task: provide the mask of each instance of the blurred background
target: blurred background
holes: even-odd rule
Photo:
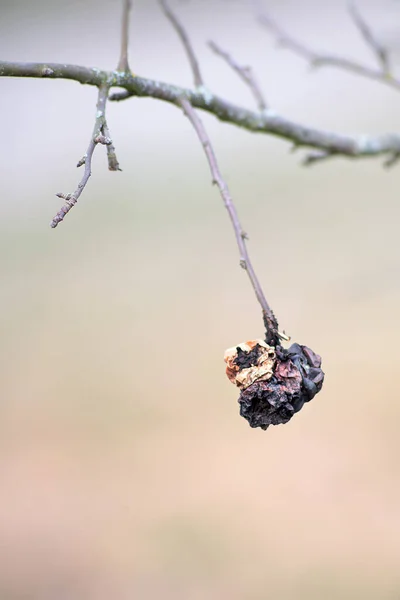
[[[195,600],[400,599],[400,507],[398,341],[400,332],[399,167],[384,171],[381,159],[354,161],[335,159],[307,169],[300,165],[302,152],[291,153],[288,142],[243,131],[202,114],[249,238],[249,249],[268,299],[292,340],[309,346],[322,356],[326,379],[323,391],[286,426],[254,431],[238,415],[237,392],[225,376],[224,349],[263,334],[260,312],[246,275],[240,270],[233,232],[193,129],[175,107],[146,98],[108,105],[108,121],[123,172],[108,172],[104,148],[95,152],[92,177],[78,204],[55,231],[48,224],[61,205],[54,193],[74,191],[82,173],[74,167],[87,148],[95,113],[96,89],[72,82],[0,79],[2,120],[0,196],[1,325],[0,512],[0,597],[5,599],[76,600],[123,600],[133,598]],[[192,38],[208,87],[223,96],[251,108],[254,102],[245,86],[205,45],[212,38],[244,64],[252,64],[271,107],[284,116],[307,125],[344,133],[383,133],[399,129],[400,97],[391,89],[331,68],[312,72],[302,59],[284,50],[255,22],[253,3],[239,0],[171,1]],[[118,0],[1,0],[0,47],[2,60],[67,62],[112,69],[118,61],[121,5]],[[342,54],[374,65],[374,58],[347,15],[345,1],[265,0],[265,6],[288,31],[318,50]],[[130,63],[134,73],[190,87],[191,74],[179,41],[155,2],[134,0],[131,22]],[[378,36],[397,53],[400,39],[400,4],[394,0],[359,0],[358,5]]]

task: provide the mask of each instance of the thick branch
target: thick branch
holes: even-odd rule
[[[361,135],[357,137],[337,134],[302,125],[285,118],[270,110],[262,112],[251,111],[219,97],[206,90],[192,90],[161,82],[116,72],[108,72],[97,69],[73,65],[52,63],[21,63],[0,61],[0,77],[28,77],[54,79],[67,79],[99,87],[105,80],[110,87],[114,86],[124,88],[125,92],[115,94],[109,99],[120,100],[135,96],[140,97],[149,97],[176,104],[182,96],[187,97],[192,106],[211,113],[219,119],[253,132],[268,134],[285,139],[293,143],[295,147],[306,147],[352,158],[360,158],[384,155],[398,155],[400,151],[400,134],[389,134],[378,136]]]
[[[246,270],[258,301],[262,308],[265,326],[266,326],[266,342],[273,345],[279,344],[278,324],[275,316],[266,299],[249,257],[246,245],[246,235],[241,226],[238,215],[227,185],[219,169],[218,163],[210,140],[203,124],[188,100],[184,96],[178,101],[184,112],[189,119],[195,130],[202,145],[208,161],[213,181],[218,187],[225,206],[231,220],[240,254],[240,266]]]

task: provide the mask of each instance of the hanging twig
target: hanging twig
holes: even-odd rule
[[[262,308],[263,318],[266,331],[266,339],[267,343],[274,346],[280,343],[280,338],[289,339],[283,333],[282,337],[278,332],[278,323],[275,316],[266,299],[249,257],[245,241],[247,237],[239,221],[238,215],[227,185],[221,174],[211,142],[203,125],[187,97],[183,95],[178,97],[177,102],[181,107],[193,126],[205,151],[214,183],[218,186],[222,198],[231,220],[240,254],[240,264],[247,272],[257,298]],[[168,6],[165,0],[159,0],[174,27],[186,50],[193,72],[196,85],[203,85],[198,65],[189,39],[172,10]]]
[[[240,254],[240,266],[246,270],[258,301],[261,305],[266,331],[266,339],[267,343],[274,346],[279,344],[280,337],[285,338],[286,336],[278,334],[278,322],[273,312],[266,299],[249,257],[246,244],[246,235],[240,223],[238,215],[226,182],[223,178],[219,168],[215,153],[210,140],[202,122],[186,97],[180,97],[179,103],[195,130],[202,145],[207,158],[213,180],[218,187],[223,201],[231,220]]]

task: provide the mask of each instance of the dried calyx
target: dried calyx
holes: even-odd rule
[[[307,347],[294,343],[287,350],[278,344],[275,348],[260,340],[252,340],[229,349],[225,353],[224,359],[227,365],[226,370],[228,378],[240,388],[239,404],[241,416],[247,419],[251,427],[259,427],[265,430],[271,425],[284,424],[321,390],[324,378],[324,374],[321,368],[321,358]]]

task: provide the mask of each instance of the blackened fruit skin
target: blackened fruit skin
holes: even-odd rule
[[[234,362],[238,365],[240,369],[247,368],[256,365],[259,357],[262,352],[262,348],[257,344],[250,352],[245,352],[239,347],[237,347],[237,357]]]
[[[286,424],[296,412],[300,411],[305,402],[309,401],[321,390],[324,378],[324,374],[321,368],[321,358],[307,347],[294,343],[287,351],[280,346],[276,347],[277,360],[273,376],[270,380],[255,382],[245,389],[241,391],[239,399],[241,416],[247,419],[251,427],[259,427],[265,431],[270,425]]]
[[[246,389],[242,391],[239,398],[240,408],[240,415],[248,421],[250,426],[254,428],[259,427],[265,431],[271,425],[276,425],[288,422],[294,414],[294,410],[293,405],[289,402],[287,397],[281,390],[281,384],[274,377],[266,382],[255,382]]]

